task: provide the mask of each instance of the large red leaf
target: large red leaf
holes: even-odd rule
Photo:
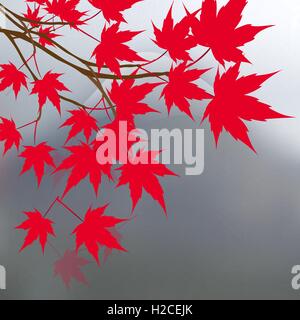
[[[232,135],[234,139],[241,141],[254,151],[255,151],[248,136],[248,129],[243,121],[265,121],[269,119],[284,118],[289,118],[284,115],[272,110],[270,106],[261,102],[256,98],[249,95],[250,93],[259,89],[263,83],[275,74],[257,75],[255,74],[239,78],[239,70],[240,64],[236,64],[221,76],[218,71],[214,86],[215,96],[208,106],[202,119],[209,118],[211,129],[214,135],[217,144],[223,128]]]
[[[242,17],[242,13],[247,3],[247,0],[229,0],[228,3],[217,12],[217,4],[216,0],[204,0],[203,3],[200,19],[198,19],[193,15],[191,15],[191,21],[192,31],[199,45],[211,48],[216,59],[223,65],[224,61],[233,62],[249,62],[240,48],[254,39],[257,34],[270,26],[262,26],[258,27],[250,25],[250,24],[238,27]]]

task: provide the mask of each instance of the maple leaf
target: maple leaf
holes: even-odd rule
[[[39,17],[40,9],[40,7],[37,7],[37,8],[33,10],[27,5],[27,12],[23,14],[25,18],[36,22],[30,22],[30,24],[32,27],[36,27],[39,26],[39,22],[41,21],[42,17]]]
[[[20,252],[30,245],[35,241],[39,239],[40,244],[43,252],[44,252],[47,240],[49,235],[56,237],[52,226],[53,221],[49,220],[42,216],[42,215],[39,211],[35,209],[35,211],[31,212],[23,212],[29,218],[19,226],[15,228],[29,231],[20,250]]]
[[[7,152],[9,150],[15,145],[16,149],[19,150],[20,142],[22,139],[22,137],[20,133],[17,129],[14,121],[13,120],[9,120],[3,117],[0,117],[2,121],[2,123],[0,123],[0,141],[5,141],[5,142],[3,154],[4,156]]]
[[[54,168],[55,168],[55,165],[52,157],[51,154],[55,149],[49,146],[48,146],[46,142],[43,142],[36,146],[25,146],[25,150],[18,156],[24,158],[25,160],[22,170],[21,175],[28,171],[33,167],[34,170],[37,178],[38,186],[39,186],[42,180],[44,174],[45,164]]]
[[[72,27],[76,29],[79,25],[82,25],[86,23],[80,19],[85,16],[87,12],[80,12],[77,8],[78,3],[79,5],[80,0],[51,0],[53,1],[46,0],[46,5],[45,9],[49,14],[53,14],[58,17],[63,21],[69,23],[70,27]]]
[[[72,116],[65,121],[61,126],[61,127],[72,126],[72,127],[67,138],[65,143],[66,143],[81,132],[82,130],[87,142],[88,142],[90,138],[93,131],[97,132],[98,131],[97,120],[93,117],[87,112],[87,111],[79,109],[81,110],[76,110],[68,111]]]
[[[149,194],[151,195],[154,200],[158,202],[163,209],[166,215],[166,206],[164,198],[164,192],[157,177],[172,176],[176,176],[176,174],[171,171],[164,165],[155,160],[159,152],[147,151],[139,151],[138,155],[141,158],[147,159],[147,164],[139,162],[137,158],[132,157],[128,163],[123,165],[117,170],[121,171],[121,175],[119,179],[117,187],[124,185],[129,185],[130,193],[132,201],[132,213],[135,209],[137,204],[142,197],[143,189]]]
[[[66,88],[64,84],[57,79],[63,74],[52,73],[51,71],[47,72],[43,79],[34,81],[33,84],[34,86],[32,90],[31,94],[38,94],[39,104],[40,111],[45,104],[47,100],[48,98],[56,108],[60,114],[61,110],[60,109],[60,98],[58,92],[61,91],[71,91],[67,88]]]
[[[64,148],[72,154],[63,161],[57,168],[54,173],[67,170],[71,170],[63,196],[64,197],[72,188],[76,186],[84,179],[88,176],[97,196],[99,186],[101,182],[102,174],[106,175],[112,181],[111,170],[111,164],[101,165],[97,162],[96,153],[96,148],[82,142],[80,143],[82,144],[73,146],[66,147]]]
[[[193,36],[189,35],[190,27],[190,21],[189,17],[185,17],[178,23],[174,27],[174,21],[172,15],[173,4],[163,24],[162,30],[159,30],[153,23],[154,33],[157,40],[153,40],[159,47],[167,50],[171,58],[176,62],[178,60],[182,60],[186,61],[191,60],[189,53],[187,51],[191,49],[197,45],[197,42]]]
[[[82,273],[81,268],[91,263],[87,260],[78,256],[78,254],[74,251],[67,250],[64,254],[65,255],[55,262],[54,267],[54,272],[55,276],[60,276],[62,280],[68,289],[70,285],[72,278],[80,283],[87,285],[88,283],[84,274]]]
[[[104,17],[109,23],[111,20],[119,22],[126,22],[123,17],[122,12],[126,10],[131,8],[135,3],[143,1],[141,0],[89,0],[90,3],[96,8],[101,10]]]
[[[141,101],[158,86],[162,83],[147,83],[140,85],[134,86],[135,82],[134,79],[125,79],[120,84],[115,80],[113,81],[111,90],[109,92],[109,96],[116,106],[118,119],[123,120],[130,122],[134,122],[134,115],[142,115],[146,114],[150,112],[157,112],[157,111],[148,106],[146,103],[142,103]]]
[[[253,40],[258,33],[272,26],[253,26],[249,24],[244,26],[238,27],[242,17],[242,13],[247,3],[247,0],[231,0],[217,12],[217,5],[216,0],[204,0],[201,13],[200,20],[193,16],[190,18],[193,33],[199,45],[211,48],[216,60],[220,62],[223,66],[225,61],[232,62],[249,62],[239,47],[243,46],[247,43]]]
[[[54,46],[53,42],[50,40],[53,39],[60,36],[60,35],[53,33],[52,28],[52,27],[45,28],[41,27],[40,28],[38,32],[39,34],[39,43],[44,47],[46,47],[46,45],[53,46]]]
[[[161,95],[165,97],[165,100],[169,114],[174,104],[179,108],[179,110],[187,114],[190,118],[194,120],[193,116],[190,110],[190,104],[188,99],[193,100],[199,100],[210,99],[213,97],[203,89],[199,87],[193,82],[199,79],[209,69],[203,70],[199,70],[195,69],[191,70],[186,70],[186,63],[183,63],[175,68],[172,67],[169,74],[169,82],[165,87]]]
[[[142,32],[138,31],[136,32],[128,31],[119,31],[119,25],[121,24],[117,23],[108,28],[105,26],[102,32],[100,44],[96,47],[92,55],[93,58],[95,55],[99,73],[102,68],[105,65],[114,73],[121,78],[120,65],[119,61],[125,61],[129,62],[140,61],[146,61],[141,57],[133,50],[123,43],[125,43],[131,40],[136,36]]]
[[[0,91],[3,91],[9,87],[12,86],[12,87],[14,91],[16,99],[18,95],[22,86],[23,86],[27,89],[28,89],[26,80],[27,76],[24,73],[17,69],[17,68],[14,64],[10,63],[8,64],[4,64],[0,65],[1,69],[0,74],[1,83],[0,81]]]
[[[128,250],[124,249],[115,237],[114,237],[110,231],[110,229],[121,223],[127,221],[126,219],[122,219],[110,216],[104,216],[107,206],[99,208],[95,209],[88,209],[83,222],[75,228],[73,232],[76,236],[76,249],[78,253],[78,251],[82,245],[85,245],[90,254],[91,254],[99,265],[100,263],[99,256],[99,246],[107,247],[108,248],[126,252]]]
[[[215,95],[213,99],[207,107],[202,120],[209,118],[211,129],[214,135],[216,143],[217,144],[223,128],[231,134],[234,139],[242,141],[246,145],[255,152],[255,150],[248,136],[248,129],[243,121],[265,121],[269,119],[284,118],[289,118],[289,117],[272,110],[270,106],[261,102],[256,98],[248,95],[251,93],[259,89],[264,82],[277,73],[273,73],[264,75],[258,75],[254,74],[239,78],[239,72],[240,64],[236,64],[221,76],[218,71],[215,81],[214,87]]]

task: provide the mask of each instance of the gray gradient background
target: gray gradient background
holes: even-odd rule
[[[205,173],[198,177],[167,178],[163,182],[170,216],[167,222],[157,204],[146,195],[137,209],[139,219],[124,228],[124,246],[130,250],[128,254],[114,254],[105,265],[98,269],[94,263],[84,268],[91,285],[87,287],[75,284],[69,291],[53,274],[52,266],[56,256],[49,248],[42,257],[39,247],[35,245],[21,254],[17,254],[24,234],[14,231],[14,226],[22,221],[21,211],[35,208],[45,210],[56,195],[62,191],[63,181],[55,189],[51,183],[43,183],[41,189],[37,191],[34,174],[26,174],[22,179],[18,176],[22,164],[12,153],[0,163],[0,264],[6,266],[8,274],[7,292],[0,292],[0,299],[221,299],[300,299],[300,293],[291,289],[291,267],[300,263],[300,136],[299,80],[300,56],[300,4],[298,0],[250,0],[243,21],[259,25],[274,24],[274,28],[263,32],[256,41],[245,48],[248,58],[254,63],[243,67],[245,72],[267,73],[279,69],[283,71],[269,81],[257,95],[280,112],[296,116],[296,119],[272,121],[265,124],[250,123],[251,136],[259,155],[255,155],[226,135],[222,137],[219,149],[215,149],[212,137],[206,123],[205,127]],[[115,190],[105,181],[102,186],[102,192],[99,201],[94,197],[90,186],[86,183],[72,192],[65,201],[82,214],[91,202],[95,206],[111,201],[110,212],[117,216],[126,216],[131,209],[127,188]],[[125,16],[133,29],[151,29],[151,19],[160,24],[172,1],[145,0]],[[17,123],[25,123],[34,117],[37,105],[35,98],[23,92],[16,103],[11,92],[0,95],[1,114],[13,115]],[[41,55],[40,59],[44,72],[51,66],[56,72],[65,72],[64,81],[78,100],[92,102],[98,99],[89,83],[78,77],[73,72]],[[57,132],[58,115],[52,106],[47,106],[39,133],[39,138],[55,145],[62,143],[65,132]],[[138,120],[138,125],[143,128],[175,127],[184,128],[197,127],[199,121],[195,124],[175,112],[169,120],[165,115]],[[75,221],[57,206],[53,213],[56,224],[58,239],[51,242],[62,251],[68,247],[64,238],[71,231]],[[76,33],[70,32],[67,39],[59,40],[87,59],[95,43],[81,40]],[[150,32],[137,38],[132,45],[140,52],[154,57],[162,52],[149,41]],[[1,38],[1,64],[9,60],[19,61],[6,39]],[[24,0],[3,1],[8,7],[20,10],[24,7]],[[216,68],[206,76],[204,85],[210,90]],[[148,102],[161,111],[164,106],[154,95]],[[100,30],[98,18],[90,27],[90,32],[97,36]],[[195,103],[194,113],[199,120],[204,106]],[[185,0],[185,4],[192,9],[200,5],[201,1]],[[183,11],[180,1],[175,0],[176,14],[179,18]],[[202,65],[206,67],[215,66],[212,57],[207,57]],[[164,70],[171,64],[167,59],[156,66]],[[31,143],[30,129],[24,141]],[[183,167],[173,167],[176,172],[183,173]],[[192,56],[197,57],[203,49],[199,48]],[[24,52],[30,54],[30,48],[23,47]]]

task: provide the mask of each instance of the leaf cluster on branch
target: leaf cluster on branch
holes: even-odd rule
[[[132,30],[124,17],[124,12],[134,7],[138,10],[146,0],[89,0],[90,11],[79,11],[80,0],[27,0],[27,11],[22,13],[13,11],[1,4],[0,9],[9,23],[9,27],[0,27],[0,34],[7,38],[21,60],[0,64],[0,92],[11,88],[17,98],[20,90],[27,90],[37,98],[37,117],[29,123],[17,126],[13,119],[0,118],[0,141],[4,141],[4,155],[14,146],[18,151],[22,140],[21,129],[33,126],[34,143],[23,147],[19,156],[24,159],[22,174],[33,169],[39,186],[45,174],[45,165],[53,169],[53,174],[62,171],[70,172],[63,195],[57,197],[44,214],[39,211],[26,212],[27,220],[17,228],[29,231],[21,250],[38,240],[44,250],[49,235],[54,236],[53,222],[47,216],[56,204],[61,205],[81,223],[74,231],[77,249],[84,245],[99,264],[99,249],[126,251],[111,230],[132,219],[121,219],[105,215],[106,206],[96,209],[88,209],[84,219],[65,204],[64,197],[87,177],[97,195],[103,175],[113,182],[111,165],[100,165],[96,158],[97,142],[95,136],[98,130],[109,128],[117,132],[119,121],[127,121],[132,129],[136,128],[135,117],[157,111],[142,101],[154,90],[159,90],[169,113],[176,107],[192,120],[197,121],[191,111],[191,101],[209,100],[202,121],[209,120],[217,144],[223,129],[254,151],[245,121],[261,121],[286,117],[253,96],[253,92],[259,89],[265,81],[276,74],[254,75],[240,76],[241,63],[250,63],[243,50],[244,45],[254,40],[256,35],[271,26],[242,25],[241,20],[247,0],[229,0],[225,6],[218,8],[216,0],[197,0],[200,9],[192,11],[185,7],[185,15],[180,21],[173,21],[173,4],[162,23],[153,23],[153,44],[163,50],[156,59],[150,61],[138,54],[129,42],[143,33],[138,30]],[[145,190],[167,212],[163,191],[158,178],[176,175],[164,165],[154,161],[151,165],[143,164],[124,164],[117,170],[121,173],[116,186],[128,185],[134,211]],[[60,164],[55,163],[52,154],[56,148],[38,139],[37,129],[47,102],[55,107],[59,113],[68,112],[70,116],[60,127],[70,127],[64,147],[69,154]],[[39,64],[40,52],[76,71],[79,77],[84,77],[93,84],[102,97],[95,106],[89,106],[73,98],[71,90],[63,82],[63,74],[51,70],[41,71],[46,67]],[[89,59],[82,58],[59,42],[65,28],[93,40],[95,45]],[[217,69],[213,92],[207,92],[196,83],[209,69],[200,68],[201,60],[210,53],[214,57]],[[167,70],[149,71],[148,67],[153,65],[167,54],[173,61]],[[92,35],[85,31],[85,27],[92,24],[97,29],[101,17],[106,21],[100,34]],[[62,270],[64,281],[69,284],[71,275],[67,273],[61,260],[56,266],[56,270]],[[96,117],[98,112],[105,112],[109,121],[105,126],[101,125]],[[32,47],[32,53],[28,58],[21,49],[22,42]],[[82,133],[86,140],[70,145],[71,141]],[[112,81],[110,91],[100,82],[104,79]],[[76,261],[72,252],[66,252],[66,260]],[[198,57],[193,60],[190,53],[191,49],[197,49]],[[146,155],[151,158],[156,155],[159,150],[152,150]],[[73,106],[74,110],[65,110],[64,104]],[[84,282],[84,278],[74,269],[78,279]],[[79,264],[85,265],[86,261],[82,260]],[[137,84],[138,79],[144,83]]]

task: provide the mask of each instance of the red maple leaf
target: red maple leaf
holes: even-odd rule
[[[189,53],[187,51],[196,46],[197,42],[194,37],[189,34],[190,28],[190,21],[189,17],[185,17],[178,23],[174,27],[174,21],[172,17],[172,6],[165,20],[164,21],[162,30],[159,30],[153,23],[154,33],[156,38],[157,39],[153,41],[161,48],[165,49],[169,52],[170,56],[175,62],[178,60],[182,60],[186,61],[191,60]]]
[[[37,8],[33,10],[27,5],[27,12],[23,14],[25,18],[36,22],[30,22],[30,24],[32,27],[36,27],[39,26],[39,22],[41,21],[42,17],[39,17],[40,9],[40,7],[37,7]]]
[[[44,47],[46,47],[46,45],[53,46],[54,46],[53,42],[50,40],[53,39],[60,36],[60,35],[53,33],[52,27],[45,28],[41,27],[40,28],[38,32],[39,34],[39,43]]]
[[[146,103],[140,102],[150,93],[158,86],[162,83],[147,83],[140,85],[134,86],[135,82],[134,79],[127,79],[119,83],[115,80],[113,81],[111,91],[110,89],[109,96],[116,106],[117,110],[117,115],[119,120],[125,120],[130,123],[134,123],[134,115],[142,115],[146,114],[150,112],[157,112],[157,111],[148,106]]]
[[[141,160],[143,158],[142,164],[136,157],[132,157],[129,162],[118,169],[117,170],[121,171],[121,175],[118,182],[118,187],[128,184],[129,185],[131,200],[132,198],[132,212],[134,211],[137,204],[142,196],[143,189],[149,194],[151,195],[154,200],[158,202],[163,209],[166,214],[166,207],[164,197],[164,192],[157,177],[172,176],[176,176],[176,174],[171,171],[164,165],[155,160],[159,152],[147,151],[139,151],[138,155]]]
[[[17,69],[17,68],[14,64],[10,63],[8,64],[4,64],[0,65],[1,69],[0,74],[1,83],[0,81],[0,91],[3,91],[9,87],[12,86],[12,87],[14,91],[16,99],[18,95],[22,86],[23,86],[27,89],[28,89],[26,80],[27,76],[24,73]]]
[[[117,225],[128,220],[122,219],[109,216],[104,216],[105,211],[108,206],[106,206],[96,209],[88,209],[83,222],[75,228],[72,234],[76,234],[76,250],[78,251],[81,246],[85,245],[90,254],[94,257],[98,264],[100,264],[99,257],[99,246],[107,247],[108,248],[126,252],[126,251],[112,234],[109,228],[113,228]]]
[[[101,165],[97,162],[96,153],[96,148],[82,142],[80,143],[82,144],[73,146],[66,147],[64,148],[72,154],[64,160],[57,168],[54,173],[61,171],[67,170],[71,170],[63,196],[64,197],[72,188],[76,186],[84,179],[88,176],[97,196],[99,186],[101,182],[102,174],[106,175],[112,181],[111,170],[111,164]]]
[[[104,17],[109,23],[111,20],[119,22],[126,22],[123,17],[122,12],[126,10],[131,8],[135,3],[142,1],[143,0],[89,0],[90,3],[96,8],[101,10]]]
[[[70,126],[72,127],[67,138],[65,143],[66,143],[81,132],[83,131],[85,137],[88,144],[90,138],[93,131],[97,132],[98,131],[97,120],[88,113],[87,111],[80,109],[81,110],[76,110],[68,111],[72,116],[65,121],[61,126],[61,128],[63,127]]]
[[[76,28],[80,25],[82,25],[86,23],[80,19],[87,14],[85,13],[87,12],[81,12],[77,9],[78,3],[79,5],[80,0],[52,0],[51,2],[47,0],[45,4],[46,4],[45,10],[50,14],[53,14],[58,17],[63,21],[68,22],[71,27]]]
[[[161,96],[164,96],[168,110],[169,114],[174,104],[183,112],[187,114],[190,118],[194,120],[193,116],[190,109],[190,104],[188,100],[199,100],[210,99],[213,97],[203,89],[199,87],[193,82],[199,79],[209,69],[203,70],[186,70],[186,63],[183,63],[175,68],[172,67],[169,74],[169,82],[165,87],[163,91]]]
[[[5,141],[5,142],[3,154],[4,156],[7,152],[9,150],[15,145],[16,149],[19,150],[20,142],[22,139],[22,137],[20,133],[17,129],[14,121],[13,120],[9,120],[3,117],[0,117],[2,121],[2,123],[0,123],[0,141]]]
[[[272,110],[270,106],[261,102],[256,98],[248,95],[251,93],[259,89],[263,83],[276,73],[261,75],[254,74],[239,78],[239,70],[240,64],[236,64],[221,76],[218,70],[214,86],[215,96],[207,107],[202,120],[209,118],[211,129],[214,135],[216,143],[217,144],[223,128],[231,134],[234,139],[242,141],[245,144],[255,152],[255,150],[248,136],[248,129],[243,121],[265,121],[269,119],[284,118],[290,118]]]
[[[54,272],[55,276],[60,276],[62,280],[68,289],[70,286],[72,278],[80,283],[87,285],[88,283],[84,274],[82,273],[81,268],[91,263],[87,260],[78,256],[78,254],[74,251],[67,250],[64,255],[64,256],[55,262],[54,267]]]
[[[47,72],[43,79],[39,80],[37,80],[33,82],[34,86],[32,90],[31,94],[38,94],[39,104],[40,111],[46,102],[48,98],[56,108],[60,114],[61,110],[60,109],[60,98],[58,92],[61,91],[71,91],[67,88],[66,88],[64,84],[57,79],[63,74],[52,73],[50,70],[49,72]]]
[[[42,215],[39,211],[35,209],[35,211],[31,212],[24,212],[28,218],[25,222],[24,222],[19,226],[15,228],[29,231],[20,250],[20,252],[30,245],[35,241],[39,239],[40,244],[44,253],[46,243],[49,234],[55,237],[55,234],[52,225],[53,221],[49,220],[42,216]]]
[[[249,24],[244,26],[238,27],[242,17],[242,13],[247,3],[247,0],[231,0],[217,12],[217,5],[216,0],[204,0],[201,13],[200,19],[197,19],[195,16],[191,16],[191,20],[192,31],[199,45],[211,48],[215,57],[220,63],[224,65],[224,61],[233,62],[249,62],[245,57],[240,47],[253,40],[257,34],[270,26],[253,26]]]
[[[121,78],[120,65],[119,61],[125,61],[129,62],[140,61],[146,61],[141,57],[133,50],[123,43],[125,43],[131,40],[136,36],[141,33],[140,31],[136,32],[128,31],[119,31],[119,25],[121,24],[117,23],[108,28],[105,26],[102,32],[101,38],[101,42],[95,49],[92,55],[93,58],[95,55],[99,73],[102,68],[105,65],[114,73]]]
[[[53,147],[48,146],[46,142],[43,142],[36,146],[25,146],[25,150],[18,156],[24,158],[25,160],[22,170],[21,175],[28,171],[33,167],[34,170],[37,178],[38,186],[39,186],[41,182],[44,175],[45,164],[54,168],[55,168],[55,165],[52,157],[51,154],[55,149],[51,148]]]

